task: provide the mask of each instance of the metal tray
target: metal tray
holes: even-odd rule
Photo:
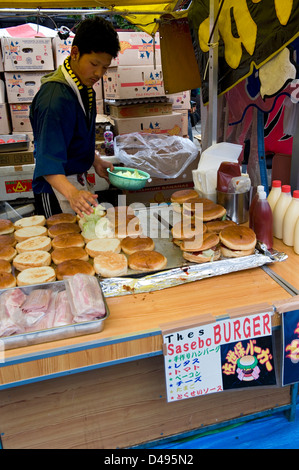
[[[29,136],[26,134],[11,134],[9,135],[0,135],[0,142],[4,139],[4,143],[0,143],[0,149],[0,153],[17,151],[28,150],[30,141]],[[14,140],[14,142],[7,142],[10,140]]]
[[[104,327],[104,322],[108,317],[110,313],[104,294],[103,293],[103,298],[106,310],[106,314],[102,319],[72,324],[64,326],[52,328],[8,336],[4,336],[0,337],[0,340],[5,350],[13,349],[58,340],[84,335],[101,332]],[[29,294],[34,289],[41,288],[45,289],[50,288],[58,292],[66,289],[64,281],[56,281],[54,282],[18,287],[11,289],[21,289],[25,294]],[[7,291],[7,289],[0,290],[0,295]],[[102,291],[101,284],[100,287]]]

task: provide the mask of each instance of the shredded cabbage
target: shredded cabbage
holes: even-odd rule
[[[130,170],[124,171],[118,171],[114,174],[118,175],[128,177],[140,179],[146,178],[146,177],[140,174],[136,168],[133,172],[128,171]]]

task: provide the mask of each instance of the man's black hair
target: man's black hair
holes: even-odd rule
[[[77,46],[81,55],[85,54],[102,52],[110,54],[114,58],[116,57],[120,49],[119,39],[117,34],[111,23],[103,18],[98,16],[81,22],[77,30],[72,44]]]

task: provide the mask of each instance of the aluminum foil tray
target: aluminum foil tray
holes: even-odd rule
[[[0,135],[0,148],[0,153],[8,152],[13,151],[17,151],[28,150],[30,141],[28,135],[26,134],[11,134],[9,135]]]
[[[78,323],[47,329],[2,337],[0,339],[5,350],[13,349],[48,342],[95,333],[102,331],[104,327],[104,323],[110,313],[104,295],[103,295],[106,311],[106,316],[100,319],[87,322]],[[12,289],[17,288],[23,290],[25,294],[29,294],[31,290],[38,288],[51,288],[57,291],[65,290],[65,285],[64,281],[57,281],[38,285],[17,287]],[[6,291],[4,290],[0,290],[0,295]]]

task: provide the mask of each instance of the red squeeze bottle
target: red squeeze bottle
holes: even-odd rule
[[[253,225],[257,240],[263,243],[265,243],[268,249],[271,249],[273,245],[273,217],[271,208],[267,200],[267,195],[265,191],[261,191],[259,194],[259,197],[255,205],[253,215]]]
[[[259,192],[264,191],[264,187],[263,185],[259,185],[258,184],[256,193],[252,200],[249,210],[249,227],[254,230],[253,225],[253,214],[255,205],[259,198]]]

